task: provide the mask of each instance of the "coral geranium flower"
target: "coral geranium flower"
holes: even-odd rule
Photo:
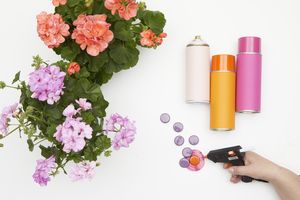
[[[75,73],[80,71],[80,66],[77,62],[74,62],[70,63],[70,64],[67,70],[68,74],[71,75]]]
[[[69,25],[64,22],[60,14],[48,14],[45,12],[41,12],[37,17],[37,29],[39,36],[49,48],[55,48],[65,41],[65,37],[69,36],[70,34],[69,29]]]
[[[129,20],[137,15],[138,5],[135,1],[136,0],[105,0],[105,7],[109,10],[111,10],[111,13],[114,15],[117,11],[119,15],[122,19]]]
[[[67,2],[67,0],[52,0],[53,5],[56,7],[60,5],[65,5]]]
[[[106,20],[107,16],[105,14],[95,15],[88,15],[82,14],[78,16],[78,17],[73,23],[73,25],[77,28],[73,31],[72,35],[72,39],[75,39],[76,43],[80,45],[80,47],[82,50],[86,49],[88,54],[92,55],[93,56],[97,56],[99,53],[104,51],[108,46],[109,42],[111,42],[113,38],[113,33],[110,29],[109,31],[110,24],[106,22]]]
[[[161,45],[163,41],[164,40],[162,39],[167,37],[167,35],[166,33],[162,33],[157,36],[155,34],[152,30],[148,29],[140,33],[141,38],[140,42],[142,46],[151,47],[155,47]]]

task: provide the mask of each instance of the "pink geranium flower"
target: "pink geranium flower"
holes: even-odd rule
[[[60,5],[65,5],[67,2],[67,0],[52,0],[53,5],[56,7]]]
[[[37,17],[37,29],[39,36],[43,41],[49,48],[55,48],[65,41],[65,37],[66,37],[70,35],[69,29],[69,25],[64,22],[60,14],[48,14],[45,12],[41,12]]]
[[[10,120],[10,118],[15,116],[18,112],[18,103],[16,103],[10,106],[5,107],[2,111],[2,112],[0,116],[0,135],[5,136],[8,132],[8,123]]]
[[[64,123],[56,127],[56,131],[54,135],[57,141],[61,142],[64,145],[63,150],[64,152],[69,153],[72,151],[74,152],[78,152],[82,150],[85,147],[86,143],[85,139],[91,139],[93,130],[90,125],[86,124],[86,123],[81,121],[82,119],[78,117],[76,118],[71,117],[67,117]]]
[[[135,1],[136,0],[105,0],[105,7],[109,10],[111,10],[111,13],[114,15],[117,11],[119,15],[122,19],[129,20],[137,15],[138,5]]]
[[[80,114],[81,109],[88,110],[86,109],[91,109],[91,105],[86,99],[82,98],[75,102],[77,102],[80,106],[81,107],[76,110],[73,104],[68,105],[65,109],[64,108],[63,114],[66,118],[64,122],[56,127],[56,131],[54,134],[54,136],[58,142],[60,142],[64,145],[63,150],[64,152],[68,153],[72,151],[74,152],[78,152],[82,150],[85,146],[86,144],[86,140],[84,139],[91,139],[93,130],[90,125],[85,123],[82,119],[81,117],[75,116],[79,113]]]
[[[66,117],[72,117],[78,113],[78,112],[75,108],[73,104],[68,105],[65,109],[64,108],[63,115]]]
[[[66,73],[61,71],[59,67],[57,66],[41,66],[41,67],[37,69],[29,75],[29,81],[28,83],[30,87],[30,91],[32,92],[32,96],[31,97],[39,100],[40,101],[47,101],[48,104],[52,105],[56,102],[59,101],[60,98],[63,93],[64,85],[64,80]]]
[[[77,27],[76,28],[72,34],[72,39],[75,39],[76,43],[80,45],[80,47],[82,50],[86,49],[88,54],[92,56],[97,56],[99,53],[104,51],[108,46],[109,42],[111,42],[113,38],[113,33],[110,29],[109,31],[110,24],[106,22],[106,20],[107,16],[105,14],[93,15],[86,15],[82,14],[78,16],[78,17],[73,23],[73,25]]]
[[[87,99],[83,98],[81,98],[75,101],[80,107],[80,109],[81,109],[85,110],[83,111],[90,110],[92,107],[91,103],[87,102]]]
[[[47,159],[43,159],[37,160],[37,165],[34,173],[32,177],[33,177],[34,181],[42,186],[46,186],[47,184],[51,179],[50,180],[50,175],[51,171],[55,168],[56,164],[55,163],[55,158],[56,157],[52,156],[51,157]]]
[[[112,145],[115,150],[119,150],[122,147],[129,147],[129,144],[133,142],[135,138],[136,132],[135,122],[130,120],[126,117],[122,117],[122,116],[116,113],[117,114],[113,114],[110,118],[106,120],[106,132],[109,133],[115,133],[115,135],[112,141]]]
[[[77,164],[72,167],[70,173],[69,172],[69,177],[70,177],[72,181],[77,181],[85,179],[87,179],[91,180],[93,178],[94,174],[94,170],[96,166],[96,162],[92,161],[91,162],[87,161],[83,161]]]

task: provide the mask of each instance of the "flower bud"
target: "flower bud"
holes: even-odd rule
[[[89,7],[93,4],[93,0],[85,0],[85,3],[86,7]]]
[[[78,63],[74,62],[70,63],[70,64],[68,68],[68,74],[71,75],[75,73],[80,71],[80,65]]]
[[[0,81],[0,89],[2,89],[6,87],[6,84],[4,82]]]

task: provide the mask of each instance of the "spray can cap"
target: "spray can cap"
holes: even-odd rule
[[[187,46],[187,47],[196,46],[205,46],[209,47],[209,45],[204,41],[202,39],[200,35],[196,35],[193,41],[190,42]]]
[[[259,37],[249,36],[247,37],[243,37],[239,38],[239,53],[243,53],[247,52],[252,53],[260,53],[261,51],[261,39]]]
[[[235,56],[231,55],[223,54],[219,54],[221,55],[214,55],[212,58],[212,66],[211,70],[214,71],[230,71],[235,72]]]

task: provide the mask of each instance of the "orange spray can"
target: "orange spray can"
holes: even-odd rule
[[[223,55],[216,55],[212,57],[211,77],[210,100],[211,101],[210,106],[210,126],[211,130],[222,131],[229,131],[235,129],[235,86],[236,82],[235,65],[235,56],[222,54]]]

